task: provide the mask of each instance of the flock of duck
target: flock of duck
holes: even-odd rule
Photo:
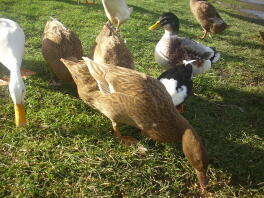
[[[179,112],[183,110],[182,103],[191,94],[193,76],[203,73],[210,69],[212,64],[220,59],[220,54],[212,47],[207,47],[187,38],[178,36],[179,26],[179,20],[177,16],[170,12],[162,14],[158,21],[148,29],[153,30],[162,28],[166,31],[155,47],[155,61],[167,70],[156,79],[138,71],[134,70],[133,56],[120,35],[119,28],[130,16],[133,10],[127,6],[125,0],[102,0],[105,12],[109,20],[104,26],[91,50],[89,57],[84,57],[81,42],[75,33],[65,27],[62,23],[55,19],[48,21],[45,27],[42,40],[42,54],[48,64],[52,77],[53,83],[60,81],[74,81],[77,86],[78,94],[83,101],[103,114],[111,120],[114,134],[120,142],[130,145],[137,143],[135,138],[128,136],[122,136],[119,127],[122,124],[133,126],[141,130],[144,135],[156,141],[165,142],[171,142],[182,141],[183,151],[191,166],[195,169],[202,190],[204,190],[207,183],[207,173],[208,159],[206,150],[194,128]],[[10,72],[9,89],[11,97],[15,106],[15,118],[17,126],[23,126],[27,123],[24,104],[25,88],[20,69],[24,50],[25,36],[23,31],[16,22],[9,19],[0,18],[0,61]],[[204,32],[203,38],[212,33],[221,33],[227,26],[212,5],[205,0],[190,0],[191,11],[201,25]]]

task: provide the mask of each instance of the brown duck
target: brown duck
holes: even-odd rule
[[[200,24],[204,32],[204,35],[200,38],[205,38],[209,32],[209,36],[211,36],[210,33],[217,34],[219,34],[223,32],[228,26],[222,18],[221,18],[216,9],[213,5],[206,0],[190,0],[190,8],[193,14],[196,19]]]
[[[134,67],[133,57],[130,51],[121,37],[118,33],[116,29],[108,23],[103,26],[103,27],[96,39],[96,42],[92,48],[92,54],[91,56],[94,61],[98,63],[103,63],[121,66],[124,67],[133,69]]]
[[[81,61],[74,63],[74,61],[66,65],[71,73],[77,85],[78,92],[82,100],[89,105],[102,113],[110,119],[112,123],[114,134],[120,141],[129,145],[134,144],[138,141],[135,138],[127,136],[122,136],[118,127],[122,124],[133,126],[140,129],[142,133],[153,140],[161,142],[175,142],[182,141],[183,145],[183,151],[188,160],[195,171],[202,189],[204,189],[207,182],[207,178],[206,174],[208,165],[207,152],[196,132],[190,124],[175,108],[170,96],[163,85],[158,80],[137,71],[125,68],[107,64],[98,64],[87,58],[84,58],[86,65]]]
[[[47,22],[43,33],[42,42],[42,53],[44,58],[47,62],[51,73],[52,80],[58,81],[58,80],[66,82],[72,82],[72,77],[68,70],[65,66],[60,60],[60,58],[75,57],[80,60],[83,55],[83,51],[81,43],[79,39],[76,34],[72,31],[68,29],[61,23],[57,19],[53,19]]]

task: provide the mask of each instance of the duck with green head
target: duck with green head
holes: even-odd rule
[[[177,16],[170,12],[166,12],[160,16],[158,21],[148,29],[155,30],[159,28],[163,28],[165,32],[161,39],[157,44],[155,48],[155,58],[158,64],[166,68],[166,70],[174,67],[178,65],[183,63],[183,61],[192,61],[191,63],[193,70],[193,75],[204,73],[210,69],[212,64],[220,59],[220,53],[215,50],[215,48],[205,46],[197,42],[187,38],[178,36],[180,24],[179,20]]]

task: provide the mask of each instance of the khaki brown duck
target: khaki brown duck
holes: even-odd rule
[[[155,141],[166,142],[175,142],[182,141],[183,147],[183,151],[186,157],[195,171],[202,189],[207,185],[207,178],[206,174],[208,165],[207,152],[194,128],[190,124],[175,108],[171,98],[163,85],[158,80],[137,71],[112,65],[104,64],[98,64],[89,59],[84,57],[85,62],[88,68],[83,64],[66,64],[73,77],[77,85],[78,92],[83,101],[109,118],[112,123],[114,134],[121,142],[130,145],[138,142],[135,138],[128,136],[122,136],[118,127],[122,124],[133,126],[141,130],[143,134]],[[97,89],[93,86],[96,82],[99,90],[95,91]],[[95,79],[91,84],[91,77]]]
[[[106,25],[104,25],[101,31],[98,36],[97,36],[95,45],[94,45],[92,50],[93,54],[91,56],[94,61],[98,63],[102,63],[116,65],[129,68],[134,69],[134,64],[132,55],[130,51],[121,37],[120,34],[118,34],[116,29],[112,27],[108,22]]]
[[[120,26],[120,25],[127,21],[130,17],[131,14],[133,10],[133,8],[128,6],[125,0],[102,0],[102,1],[104,8],[105,13],[107,17],[111,23],[117,26],[117,30]]]
[[[65,66],[60,60],[60,58],[75,57],[78,59],[81,59],[83,52],[82,46],[80,41],[76,34],[72,31],[66,28],[62,23],[55,19],[53,19],[47,22],[43,33],[42,44],[42,53],[44,58],[47,62],[51,73],[52,80],[57,81],[72,82],[72,77],[68,70]]]
[[[193,14],[196,19],[200,24],[204,32],[204,35],[200,38],[205,38],[209,32],[209,36],[211,36],[210,33],[217,34],[219,34],[223,32],[228,26],[218,13],[215,7],[210,3],[206,0],[190,0],[190,8]]]
[[[177,66],[177,65],[187,61],[191,61],[190,63],[193,67],[193,75],[201,74],[207,71],[211,68],[212,63],[218,61],[220,57],[220,53],[216,51],[214,47],[208,47],[187,38],[178,36],[180,23],[178,17],[171,12],[167,12],[162,14],[157,22],[148,29],[155,30],[159,28],[163,28],[165,32],[161,39],[157,44],[155,48],[155,59],[159,65],[163,66],[166,70]]]

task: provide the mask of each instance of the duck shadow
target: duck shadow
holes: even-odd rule
[[[258,188],[264,178],[264,172],[259,170],[263,170],[264,164],[263,158],[264,154],[260,148],[264,138],[264,124],[262,119],[264,112],[264,95],[260,93],[255,94],[238,90],[234,88],[219,88],[211,90],[222,97],[222,102],[213,102],[206,98],[198,96],[192,96],[187,102],[187,106],[190,110],[184,114],[184,115],[197,130],[205,144],[209,154],[210,160],[210,165],[214,168],[219,169],[231,176],[230,181],[230,185],[238,186],[242,186],[246,188]]]
[[[22,66],[23,67],[31,70],[37,73],[36,74],[36,75],[29,77],[35,80],[30,81],[30,84],[37,87],[45,89],[51,91],[55,92],[59,92],[70,95],[74,97],[78,97],[77,89],[75,83],[73,82],[60,82],[59,86],[49,85],[49,83],[51,80],[51,75],[48,69],[48,65],[44,60],[42,61],[24,60]],[[40,79],[42,80],[41,82],[38,80],[36,79]],[[43,81],[45,82],[47,83],[43,83]]]
[[[264,26],[264,20],[262,19],[257,18],[252,16],[253,17],[246,16],[247,14],[242,13],[244,12],[240,12],[241,14],[242,15],[231,13],[225,10],[221,10],[221,13],[224,13],[234,18],[248,22],[253,23],[255,24]]]

